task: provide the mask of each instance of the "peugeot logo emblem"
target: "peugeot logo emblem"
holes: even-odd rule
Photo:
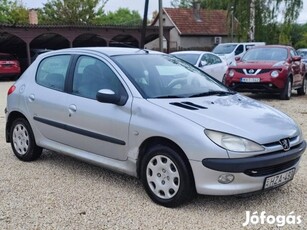
[[[248,70],[249,75],[250,74],[254,74],[252,73],[256,72],[252,69]]]
[[[290,148],[290,141],[287,137],[286,139],[282,139],[279,141],[282,146],[284,151],[288,151]]]

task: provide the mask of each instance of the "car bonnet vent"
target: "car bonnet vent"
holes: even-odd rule
[[[207,109],[209,108],[199,105],[195,104],[191,102],[173,102],[169,104],[173,105],[183,108],[191,110]]]

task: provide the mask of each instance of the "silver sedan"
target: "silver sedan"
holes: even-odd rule
[[[6,113],[6,141],[11,143],[12,149],[17,158],[23,161],[32,161],[39,158],[44,148],[78,158],[91,163],[140,178],[150,198],[158,204],[169,207],[175,207],[192,198],[195,193],[210,195],[232,195],[267,190],[280,186],[292,180],[298,169],[299,161],[306,147],[301,130],[293,120],[282,112],[232,91],[194,66],[175,57],[161,53],[140,49],[103,47],[105,48],[74,48],[48,52],[39,56],[8,91]]]

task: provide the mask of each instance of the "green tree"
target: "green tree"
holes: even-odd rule
[[[23,24],[28,23],[28,11],[22,3],[21,1],[14,0],[0,0],[0,22],[2,23],[15,24]]]
[[[117,11],[113,12],[109,12],[98,19],[97,22],[98,24],[113,25],[119,25],[117,24],[124,25],[141,25],[142,23],[142,18],[138,12],[138,11],[133,10],[131,11],[127,8],[119,8]]]
[[[39,12],[40,14],[39,18],[42,23],[47,24],[93,24],[96,22],[97,18],[101,17],[104,13],[103,8],[106,3],[109,0],[53,0],[49,0]]]

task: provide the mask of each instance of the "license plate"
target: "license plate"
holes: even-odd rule
[[[260,82],[260,78],[241,78],[241,82],[248,83]]]
[[[293,179],[295,172],[295,168],[292,169],[286,172],[273,176],[266,178],[264,184],[264,189],[272,188],[277,187]]]

